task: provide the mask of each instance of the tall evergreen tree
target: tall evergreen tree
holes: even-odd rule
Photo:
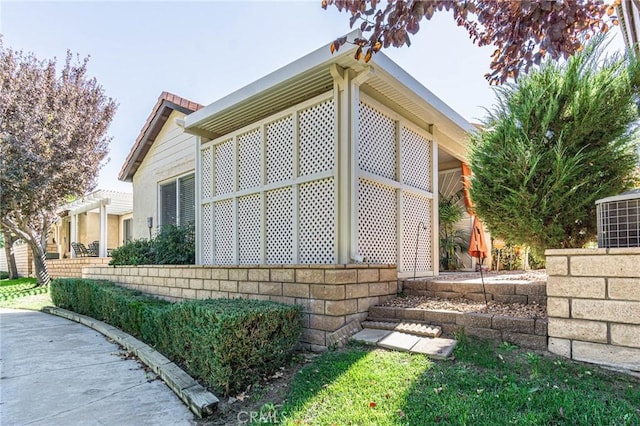
[[[564,63],[546,61],[540,68],[520,78],[517,84],[508,84],[497,88],[497,105],[490,111],[483,130],[474,135],[471,162],[473,174],[471,192],[477,211],[494,235],[529,245],[539,251],[549,248],[574,248],[594,239],[597,231],[595,205],[596,200],[623,192],[637,184],[637,175],[639,132],[637,97],[640,84],[640,62],[633,56],[616,55],[605,58],[602,52],[607,45],[602,37],[597,37],[580,52]]]

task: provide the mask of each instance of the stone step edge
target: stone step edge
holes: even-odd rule
[[[71,320],[89,327],[108,337],[136,355],[136,357],[158,375],[168,386],[189,408],[199,419],[211,415],[216,409],[219,399],[196,381],[179,367],[150,346],[117,328],[93,318],[57,307],[48,306],[41,308],[43,312]]]
[[[436,326],[420,322],[412,322],[402,321],[398,322],[394,321],[390,321],[370,320],[368,319],[361,324],[363,328],[367,328],[380,329],[400,332],[415,335],[434,338],[439,337],[442,333],[442,329],[440,326]],[[421,330],[422,327],[426,330]]]

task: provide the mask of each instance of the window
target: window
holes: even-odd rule
[[[160,226],[172,224],[183,226],[195,223],[195,177],[193,173],[160,186]]]
[[[132,240],[132,219],[127,219],[123,220],[123,244],[128,242]]]

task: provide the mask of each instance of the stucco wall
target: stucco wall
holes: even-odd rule
[[[195,151],[196,137],[185,133],[175,122],[176,118],[184,118],[184,114],[174,110],[169,117],[166,123],[156,138],[149,151],[133,177],[133,239],[148,238],[149,232],[147,225],[147,217],[153,217],[153,227],[155,228],[159,225],[158,210],[158,183],[195,171]]]
[[[620,248],[616,249],[574,249],[546,251],[548,280],[547,285],[547,305],[549,320],[548,330],[550,351],[571,359],[640,371],[640,248]]]
[[[308,265],[198,266],[138,266],[124,267],[92,266],[83,268],[83,278],[103,279],[122,284],[127,287],[170,300],[217,298],[241,298],[271,300],[289,304],[299,304],[303,306],[304,316],[304,328],[301,344],[308,349],[323,350],[332,342],[332,334],[351,321],[366,319],[369,307],[376,305],[395,295],[398,290],[397,272],[395,265],[358,264],[354,265]]]

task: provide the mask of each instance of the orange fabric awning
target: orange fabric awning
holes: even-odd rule
[[[479,259],[483,259],[488,257],[488,247],[486,243],[485,235],[482,223],[477,216],[474,220],[470,239],[468,252],[470,256]]]

